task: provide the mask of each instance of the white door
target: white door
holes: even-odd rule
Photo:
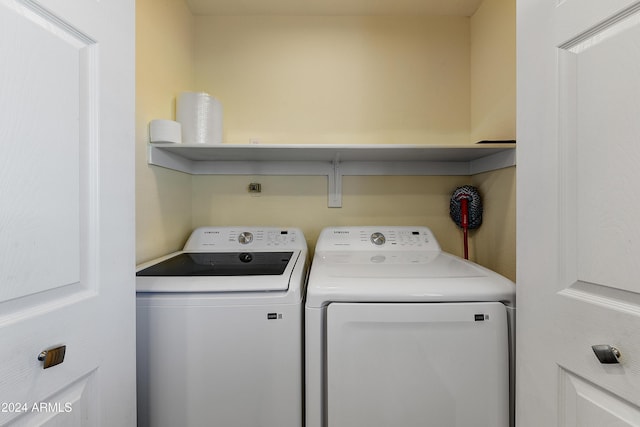
[[[37,426],[135,426],[135,335],[133,177],[134,96],[134,2],[125,0],[94,1],[78,0],[0,0],[0,425]],[[60,364],[44,369],[46,361],[37,360],[42,351],[66,345],[65,359]]]
[[[640,193],[637,188],[640,181],[640,2],[629,0],[518,0],[518,129],[517,402],[517,423],[518,427],[563,426],[588,427],[617,426],[640,426]],[[600,344],[615,346],[621,354],[617,364],[600,364],[591,346]]]

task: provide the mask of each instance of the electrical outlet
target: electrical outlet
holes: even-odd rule
[[[248,192],[253,194],[254,195],[261,193],[261,184],[259,183],[250,183],[248,186]]]

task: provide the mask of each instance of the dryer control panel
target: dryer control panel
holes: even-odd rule
[[[440,251],[440,247],[431,230],[426,227],[412,227],[408,226],[388,227],[366,226],[368,227],[345,227],[327,228],[322,231],[316,246],[316,251],[345,250],[372,250],[431,251]]]
[[[241,250],[254,251],[275,249],[279,250],[286,249],[299,249],[306,248],[306,242],[300,229],[292,228],[258,227],[201,227],[193,231],[185,246],[183,251],[209,251],[214,249],[218,251],[223,250],[234,251]]]

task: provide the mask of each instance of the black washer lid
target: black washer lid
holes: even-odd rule
[[[186,276],[243,276],[266,275],[281,275],[285,270],[294,252],[218,252],[216,253],[182,253],[140,271],[135,275],[140,276],[158,276],[163,277]]]

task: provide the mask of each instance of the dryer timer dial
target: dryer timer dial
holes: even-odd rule
[[[253,234],[250,232],[243,232],[238,235],[238,242],[242,244],[248,244],[252,242],[253,240]]]
[[[384,244],[386,241],[385,235],[379,232],[376,232],[371,235],[370,239],[372,243],[379,246]]]

